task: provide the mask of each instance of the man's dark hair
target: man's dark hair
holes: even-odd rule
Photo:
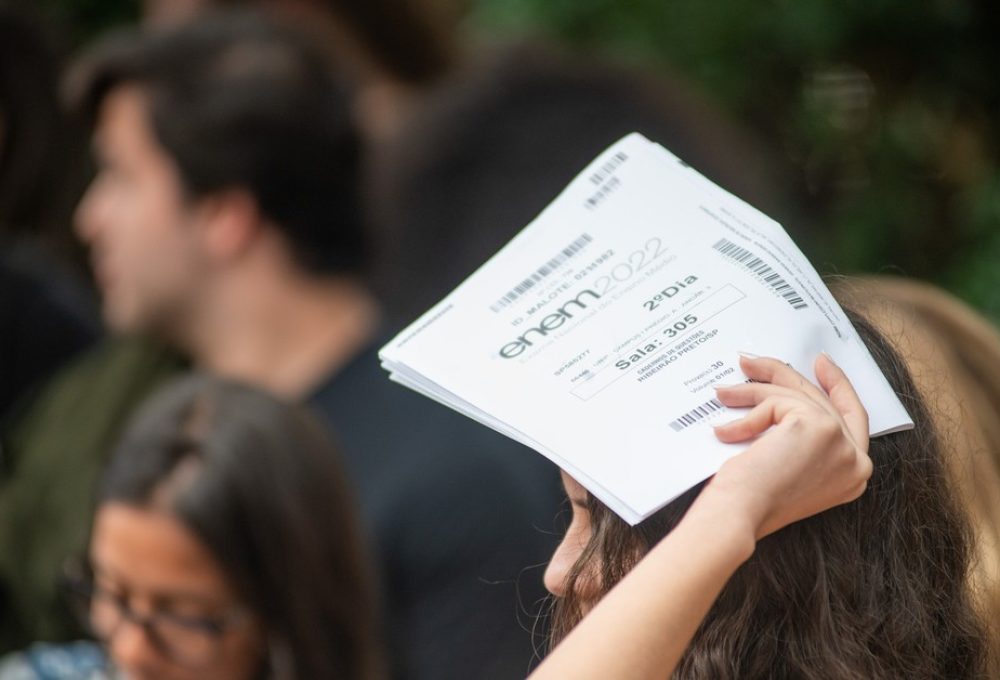
[[[73,104],[93,125],[103,101],[115,88],[135,84],[148,96],[151,125],[157,139],[177,166],[186,191],[194,198],[227,188],[244,188],[254,197],[261,212],[283,232],[301,265],[320,272],[355,272],[363,267],[365,251],[358,192],[359,142],[351,120],[347,98],[334,77],[328,55],[305,34],[263,13],[225,10],[168,30],[120,33],[102,42],[80,60],[70,77],[67,90]]]

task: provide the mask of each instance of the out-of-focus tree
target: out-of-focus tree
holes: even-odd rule
[[[471,21],[479,30],[530,31],[592,51],[604,50],[622,57],[662,63],[683,73],[778,151],[789,165],[797,207],[788,213],[805,222],[796,231],[810,231],[809,254],[825,271],[893,271],[937,281],[1000,320],[1000,103],[1000,40],[1000,4],[990,0],[635,0],[474,0]]]
[[[70,48],[78,46],[97,34],[122,23],[135,21],[139,12],[139,0],[32,0],[31,9],[34,13],[47,20],[58,29],[60,39]]]

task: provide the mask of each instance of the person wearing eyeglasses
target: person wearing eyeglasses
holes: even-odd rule
[[[195,375],[181,378],[151,400],[126,431],[103,477],[87,557],[67,566],[65,585],[77,613],[98,644],[38,647],[0,666],[0,678],[83,679],[126,677],[132,680],[235,680],[335,678],[349,680],[381,678],[382,655],[375,638],[377,608],[351,496],[327,430],[304,411],[253,388],[215,378]]]
[[[235,680],[376,680],[382,671],[374,637],[373,602],[350,500],[330,443],[319,426],[299,410],[253,389],[214,378],[193,376],[172,384],[142,411],[125,434],[103,478],[86,560],[68,568],[66,583],[82,619],[101,646],[44,648],[0,668],[0,680],[194,679]],[[767,429],[745,452],[728,463],[671,534],[599,602],[532,675],[534,679],[573,678],[663,677],[678,661],[719,592],[741,561],[749,558],[754,540],[787,524],[858,497],[873,469],[867,454],[867,416],[844,375],[830,362],[817,363],[827,396],[775,360],[746,360],[743,367],[766,384],[750,402],[730,394],[726,403],[746,405],[758,398],[776,399],[726,427],[726,439],[744,440]],[[574,493],[574,525],[549,567],[549,576],[565,566],[565,545],[577,543],[582,499]],[[83,663],[104,648],[109,664]]]
[[[195,375],[174,382],[143,408],[124,434],[102,478],[87,556],[67,569],[66,586],[84,623],[100,646],[42,647],[0,667],[0,680],[74,680],[123,677],[132,680],[314,680],[377,680],[383,671],[376,639],[375,605],[351,499],[334,448],[321,426],[302,411],[258,390],[218,378]],[[632,671],[675,661],[738,561],[730,560],[730,533],[704,530],[748,526],[756,516],[762,533],[857,496],[870,473],[864,411],[842,373],[832,365],[823,365],[830,395],[844,393],[837,409],[856,416],[850,436],[840,418],[809,400],[783,397],[793,405],[786,417],[800,420],[798,428],[785,427],[781,408],[774,415],[778,425],[731,463],[709,487],[727,489],[701,505],[725,512],[692,510],[676,532],[649,554],[654,568],[637,567],[547,659],[532,678],[633,677]],[[802,379],[791,370],[770,389],[777,394],[795,393]],[[626,656],[600,640],[639,642]],[[645,649],[651,631],[662,630],[668,643]],[[558,570],[561,558],[557,552],[549,571]]]

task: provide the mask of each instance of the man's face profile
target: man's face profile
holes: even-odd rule
[[[185,195],[177,166],[156,139],[151,123],[146,95],[138,86],[124,85],[112,90],[102,101],[93,140],[98,171],[76,212],[76,232],[89,247],[95,279],[102,293],[105,320],[113,330],[124,332],[169,332],[170,325],[177,322],[197,292],[204,268],[197,223],[198,209]]]

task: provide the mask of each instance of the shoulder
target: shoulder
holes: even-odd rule
[[[105,671],[106,665],[105,655],[99,646],[90,642],[78,642],[60,645],[37,644],[25,651],[10,655],[0,660],[0,679],[5,680],[111,680],[112,676]]]
[[[534,451],[432,400],[390,381],[373,354],[362,365],[352,366],[348,372],[330,380],[312,401],[312,406],[331,427],[359,491],[360,502],[381,532],[403,540],[435,533],[440,539],[460,537],[489,544],[492,534],[531,531],[534,526],[551,527],[561,497],[556,467]]]
[[[111,339],[101,342],[54,376],[31,401],[27,403],[5,423],[3,435],[5,476],[24,466],[36,465],[44,474],[54,466],[72,468],[85,459],[103,461],[120,427],[140,402],[168,378],[181,370],[182,362],[174,355],[154,345],[137,340]]]
[[[540,467],[550,467],[539,456],[522,445],[433,400],[390,381],[387,374],[376,364],[333,379],[311,401],[312,407],[332,429],[350,463],[354,458],[378,468],[379,476],[386,480],[397,474],[406,485],[416,489],[439,485],[454,490],[501,487],[513,487],[523,482],[522,477],[532,477]]]
[[[182,369],[184,363],[177,355],[156,344],[133,338],[110,338],[99,343],[53,377],[24,415],[23,420],[41,419],[43,425],[51,427],[51,417],[66,415],[68,411],[81,409],[89,413],[95,409],[120,408],[126,405],[130,406],[150,392],[164,380]]]

